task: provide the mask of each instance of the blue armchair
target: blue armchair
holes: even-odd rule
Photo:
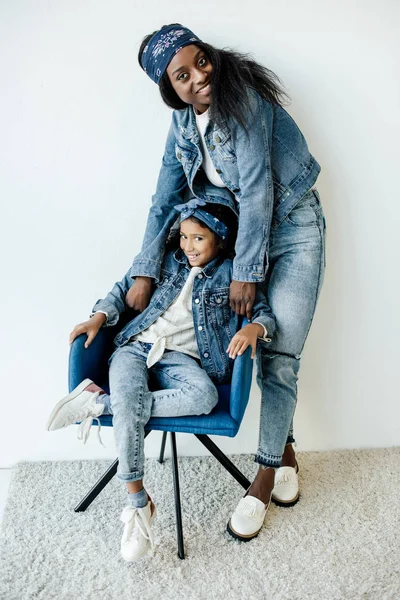
[[[208,436],[215,435],[234,437],[238,432],[249,398],[252,374],[251,348],[235,360],[231,383],[217,386],[220,401],[209,415],[168,418],[151,418],[146,427],[145,436],[152,431],[164,431],[163,435],[159,460],[163,462],[167,433],[170,433],[178,547],[178,557],[184,559],[184,551],[176,442],[176,433],[192,433],[246,490],[250,486],[250,482],[235,466]],[[109,393],[108,376],[108,360],[113,349],[112,341],[121,325],[116,327],[102,328],[88,349],[84,349],[85,335],[77,337],[71,346],[69,361],[69,387],[70,391],[86,378],[90,378]],[[118,459],[116,459],[88,493],[75,508],[75,512],[84,511],[104,488],[117,471]],[[103,426],[112,426],[112,416],[101,416],[100,421]]]

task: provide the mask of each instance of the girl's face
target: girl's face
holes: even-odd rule
[[[195,45],[188,45],[181,49],[174,57],[166,70],[173,88],[181,100],[187,104],[193,105],[197,112],[201,114],[209,108],[211,92],[211,78],[212,66],[207,57],[204,51]]]
[[[180,246],[188,259],[190,266],[204,267],[218,255],[221,249],[222,245],[220,238],[213,232],[205,226],[203,227],[189,218],[183,221],[180,225]]]

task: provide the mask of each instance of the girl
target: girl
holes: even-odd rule
[[[258,382],[262,395],[259,444],[255,459],[259,466],[258,473],[245,498],[241,500],[228,525],[231,535],[246,541],[257,535],[262,525],[270,499],[287,507],[296,503],[299,496],[297,465],[293,448],[293,417],[297,400],[297,379],[301,355],[313,317],[324,274],[325,223],[318,193],[313,187],[321,168],[309,152],[305,139],[295,123],[282,106],[284,96],[277,77],[270,71],[247,56],[231,51],[217,49],[201,40],[190,30],[174,23],[145,37],[139,51],[139,64],[158,86],[164,103],[174,109],[156,192],[149,215],[141,252],[134,260],[130,275],[136,279],[127,296],[127,304],[140,311],[145,309],[150,298],[152,281],[159,281],[164,242],[174,217],[172,207],[179,200],[184,202],[186,190],[204,200],[213,195],[239,211],[239,226],[233,265],[233,280],[230,286],[230,307],[239,314],[250,317],[258,282],[262,287],[277,321],[277,334],[271,345],[258,348]]]
[[[151,527],[155,514],[155,506],[143,486],[144,464],[144,430],[150,416],[177,416],[210,413],[219,399],[213,382],[222,383],[230,380],[233,359],[251,345],[254,357],[258,337],[269,343],[275,328],[274,319],[261,292],[257,294],[253,321],[238,331],[238,316],[228,307],[229,286],[232,279],[232,260],[226,257],[231,237],[228,226],[230,209],[214,204],[204,211],[205,202],[194,198],[188,203],[176,207],[180,213],[180,249],[167,251],[160,270],[160,277],[148,307],[124,327],[114,340],[117,347],[110,360],[109,376],[110,397],[91,380],[85,380],[54,407],[47,424],[47,430],[56,430],[81,420],[80,432],[86,442],[93,420],[104,414],[113,414],[113,427],[119,456],[118,477],[128,488],[128,506],[124,508],[121,518],[125,525],[121,543],[122,557],[128,561],[138,560],[153,545]],[[126,308],[125,297],[132,282],[129,271],[104,299],[97,302],[90,320],[76,326],[70,336],[71,343],[78,335],[87,334],[86,348],[93,340],[102,325],[115,325]],[[160,391],[150,391],[148,385],[150,375],[153,387]]]

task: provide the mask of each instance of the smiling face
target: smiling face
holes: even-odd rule
[[[188,218],[180,223],[180,246],[188,259],[190,266],[204,267],[218,255],[221,249],[222,245],[221,239],[207,227],[200,224]]]
[[[169,64],[167,70],[168,76],[173,88],[181,100],[187,104],[193,105],[197,112],[201,114],[209,108],[211,92],[211,80],[212,66],[204,51],[195,45],[188,45],[181,49],[174,57]]]

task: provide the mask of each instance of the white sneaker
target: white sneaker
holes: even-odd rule
[[[262,526],[270,503],[266,505],[260,500],[252,496],[244,496],[239,502],[230,520],[227,525],[227,530],[233,537],[242,541],[248,541],[257,536]]]
[[[276,505],[287,507],[292,506],[298,502],[299,498],[298,465],[296,468],[286,466],[276,469],[275,474],[274,488],[272,494],[272,500]]]
[[[56,404],[47,422],[46,427],[47,431],[52,431],[66,427],[76,422],[80,422],[78,433],[78,439],[83,439],[84,443],[87,441],[93,420],[96,419],[99,427],[98,433],[101,444],[100,431],[100,423],[98,418],[103,412],[104,408],[104,404],[97,404],[96,400],[100,393],[104,393],[103,390],[89,379],[85,379],[82,383],[77,386],[73,391]]]
[[[149,500],[146,506],[142,508],[135,508],[128,506],[123,509],[120,519],[125,525],[121,541],[121,554],[124,559],[129,562],[137,561],[148,552],[149,549],[153,550],[154,546],[153,535],[151,529],[151,525],[155,517],[156,512],[154,504]]]

